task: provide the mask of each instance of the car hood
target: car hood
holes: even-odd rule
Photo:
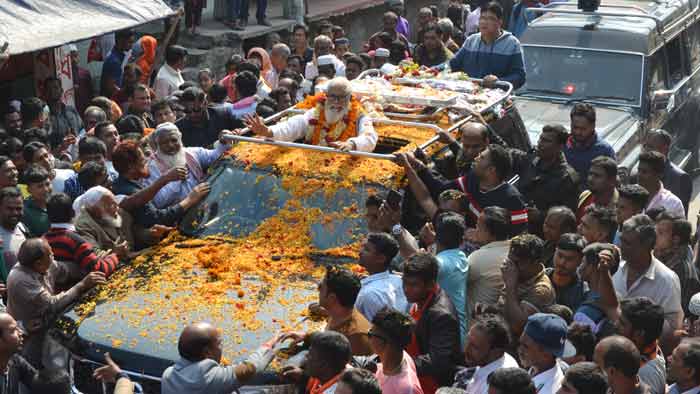
[[[543,126],[550,124],[560,124],[570,130],[570,112],[574,104],[558,103],[550,101],[526,97],[516,97],[515,104],[528,132],[532,145],[536,145]],[[618,154],[624,153],[627,143],[633,136],[639,124],[637,117],[631,110],[621,107],[617,108],[596,105],[596,129],[599,136],[610,144]]]

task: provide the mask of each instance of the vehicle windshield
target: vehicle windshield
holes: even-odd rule
[[[564,48],[523,45],[524,60],[527,79],[526,83],[517,93],[521,95],[555,96],[573,101],[586,100],[623,105],[640,106],[641,85],[643,78],[643,55],[627,54],[575,48]]]

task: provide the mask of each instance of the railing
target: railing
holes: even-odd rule
[[[279,141],[268,138],[247,137],[240,135],[229,135],[224,138],[233,141],[238,141],[290,148],[302,149],[321,152],[342,154],[359,157],[386,160],[394,160],[396,155],[390,154],[382,154],[358,151],[343,151],[331,147],[284,141]],[[371,118],[372,124],[398,125],[412,127],[429,128],[435,131],[437,134],[425,142],[419,145],[419,149],[424,150],[434,143],[438,141],[439,137],[437,133],[443,131],[450,133],[462,126],[464,124],[474,119],[474,115],[466,115],[454,123],[447,129],[443,129],[435,124],[429,123],[405,121],[382,118]],[[505,90],[504,96],[490,104],[481,111],[482,114],[492,110],[496,106],[503,103],[510,98],[513,91],[513,86],[509,82],[501,81],[495,82],[495,87]],[[304,114],[305,110],[293,108],[289,108],[264,119],[263,120],[264,124],[268,124],[279,120],[290,115]],[[381,75],[381,71],[374,69],[370,69],[362,73],[358,78],[378,73]],[[240,131],[240,134],[245,134],[251,131],[246,127]],[[471,79],[478,84],[484,83],[482,79]]]

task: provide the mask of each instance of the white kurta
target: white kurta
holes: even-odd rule
[[[290,118],[287,121],[271,126],[270,129],[273,135],[272,139],[283,141],[293,141],[305,137],[309,127],[309,120],[313,118],[314,113],[314,109],[310,109],[303,114],[297,115]],[[372,152],[376,145],[378,138],[376,131],[374,129],[370,118],[366,116],[362,116],[358,121],[358,135],[347,140],[354,142],[358,151]],[[328,145],[322,138],[319,145]]]

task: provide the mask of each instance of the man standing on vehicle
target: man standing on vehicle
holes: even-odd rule
[[[449,62],[450,70],[455,71],[462,71],[474,78],[483,78],[485,86],[491,86],[500,79],[512,83],[515,90],[525,83],[526,76],[524,67],[523,54],[519,40],[509,32],[503,30],[503,18],[504,14],[503,7],[497,2],[490,2],[482,8],[479,20],[479,33],[469,36],[462,47]]]
[[[564,152],[567,162],[579,173],[584,187],[587,185],[588,173],[591,166],[591,162],[598,156],[605,156],[615,159],[615,153],[611,145],[598,137],[595,129],[596,121],[596,112],[594,107],[587,103],[578,103],[573,106],[570,114],[571,124],[571,134],[565,146]]]
[[[320,101],[315,107],[302,114],[291,117],[287,120],[271,127],[267,127],[259,116],[251,116],[245,119],[246,126],[256,135],[283,141],[294,141],[300,138],[304,138],[306,143],[316,145],[324,145],[333,147],[343,151],[361,151],[370,152],[374,150],[378,137],[370,119],[356,108],[361,105],[353,95],[351,83],[345,77],[338,77],[331,80],[328,84],[327,93],[325,102]]]

